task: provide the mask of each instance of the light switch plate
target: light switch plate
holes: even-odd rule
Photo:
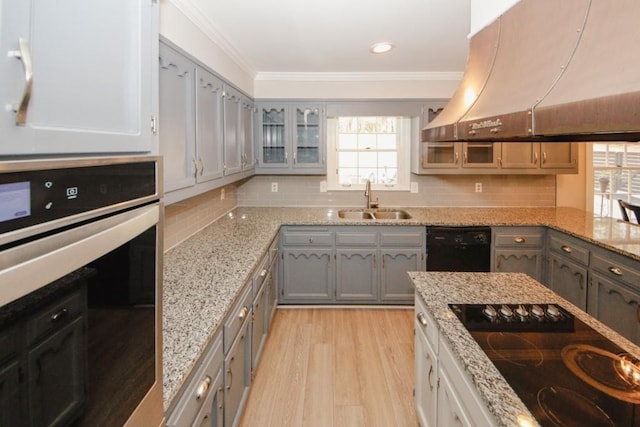
[[[411,182],[410,185],[410,192],[413,193],[418,193],[418,182]]]

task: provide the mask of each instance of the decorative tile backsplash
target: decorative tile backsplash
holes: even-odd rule
[[[422,176],[412,175],[411,180],[418,184],[418,193],[381,191],[373,191],[374,197],[379,197],[380,206],[431,207],[555,207],[556,197],[556,179],[554,175],[460,175]],[[364,191],[332,191],[320,193],[320,182],[324,180],[325,176],[255,176],[238,188],[238,206],[314,206],[359,207],[365,204]],[[475,193],[475,183],[482,183],[482,193]],[[271,192],[272,183],[278,183],[278,192]]]

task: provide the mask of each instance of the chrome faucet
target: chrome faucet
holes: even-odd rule
[[[366,182],[365,193],[364,193],[366,200],[366,208],[369,209],[373,208],[377,208],[379,204],[379,200],[377,196],[374,202],[372,199],[371,182],[368,178]]]

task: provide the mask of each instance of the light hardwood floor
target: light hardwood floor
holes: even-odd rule
[[[413,401],[414,361],[413,311],[409,309],[330,309],[278,309],[254,379],[242,421],[240,426],[323,426],[417,426]]]

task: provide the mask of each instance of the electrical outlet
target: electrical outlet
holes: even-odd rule
[[[410,185],[410,192],[413,193],[418,193],[418,182],[411,182]]]
[[[482,191],[482,183],[475,183],[475,192],[477,193],[481,193]]]
[[[320,182],[320,192],[322,193],[326,193],[327,191],[327,181],[323,181],[325,180],[321,181]]]
[[[272,182],[271,185],[271,192],[278,192],[278,183],[276,182]]]
[[[220,194],[220,200],[224,200],[225,198],[225,190],[226,189],[222,188]]]

